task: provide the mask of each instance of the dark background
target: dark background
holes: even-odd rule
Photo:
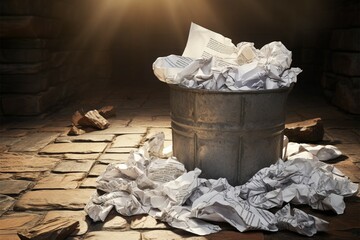
[[[234,44],[243,41],[254,42],[257,49],[272,41],[282,41],[288,49],[293,52],[293,66],[303,68],[294,90],[303,91],[313,90],[346,111],[360,114],[360,67],[359,47],[360,32],[359,1],[354,0],[221,0],[66,0],[0,0],[0,42],[1,46],[0,65],[1,116],[26,116],[39,115],[54,106],[65,101],[71,101],[90,89],[111,88],[133,85],[147,85],[156,86],[161,84],[152,73],[152,64],[157,57],[173,54],[181,55],[186,43],[188,33],[191,21],[232,39]]]

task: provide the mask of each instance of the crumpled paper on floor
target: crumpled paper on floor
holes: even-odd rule
[[[190,29],[187,44],[182,56],[172,55],[157,58],[153,65],[154,74],[158,77],[159,80],[170,84],[178,84],[190,88],[199,88],[211,90],[253,90],[274,89],[282,87],[288,87],[297,81],[297,75],[303,71],[299,68],[291,68],[292,54],[280,41],[275,41],[265,45],[260,49],[254,48],[254,43],[248,42],[240,42],[235,46],[230,39],[196,24],[192,23]]]
[[[226,178],[212,179],[199,178],[201,170],[197,169],[187,172],[182,163],[171,157],[165,160],[158,157],[163,155],[163,149],[164,133],[158,133],[138,150],[132,152],[126,164],[110,164],[106,170],[97,180],[97,189],[103,191],[102,195],[95,193],[84,209],[94,221],[104,221],[111,210],[115,207],[116,211],[123,215],[128,216],[139,214],[148,214],[157,219],[166,222],[171,226],[200,235],[205,235],[220,231],[220,227],[212,222],[227,222],[241,232],[252,230],[276,231],[286,229],[308,236],[313,236],[316,232],[326,230],[328,222],[295,208],[291,209],[289,203],[296,204],[309,204],[313,209],[326,210],[331,210],[338,214],[343,213],[345,208],[344,197],[350,196],[357,192],[359,186],[353,183],[336,168],[320,161],[309,151],[303,151],[297,154],[292,150],[293,158],[286,161],[281,160],[267,168],[263,168],[250,179],[246,184],[234,187],[228,184]],[[281,208],[275,214],[268,210],[275,207]]]
[[[341,156],[342,152],[335,147],[336,146],[328,145],[313,145],[301,143],[300,143],[291,142],[287,144],[286,149],[286,158],[291,160],[298,157],[299,153],[300,154],[304,156],[307,155],[312,159],[316,159],[321,161],[325,161],[337,158],[337,157]]]

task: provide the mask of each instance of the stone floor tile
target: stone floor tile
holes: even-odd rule
[[[31,181],[21,180],[1,180],[0,183],[0,194],[7,194],[11,195],[15,194],[19,194],[29,188],[32,182]]]
[[[98,134],[113,134],[117,135],[128,134],[145,134],[147,130],[147,128],[145,127],[129,127],[121,126],[123,127],[117,126],[110,126],[109,128],[98,132]]]
[[[19,172],[17,173],[0,173],[0,180],[8,180],[12,179],[21,180],[26,180],[33,181],[37,180],[42,173],[43,172]]]
[[[133,218],[130,225],[131,229],[164,229],[169,228],[167,225],[161,222],[150,216],[145,216],[141,215]]]
[[[38,224],[31,229],[21,230],[17,233],[21,239],[32,240],[39,239],[37,240],[59,239],[63,239],[71,234],[75,231],[79,224],[77,220],[68,219],[59,217],[59,218],[54,219],[44,222]]]
[[[15,201],[15,199],[9,196],[0,194],[0,217],[7,211],[9,210],[14,203]]]
[[[28,134],[31,131],[24,129],[11,129],[1,132],[1,137],[5,137],[18,138],[22,137]],[[0,141],[1,143],[1,139]]]
[[[128,153],[104,153],[106,154],[102,154],[99,158],[98,161],[103,163],[107,163],[107,161],[114,161],[125,162],[127,161],[130,154]]]
[[[2,153],[7,152],[9,147],[8,147],[4,145],[0,144],[0,153]]]
[[[352,130],[360,128],[360,119],[340,119],[342,120],[336,119],[325,119],[324,122],[324,127],[327,129],[331,128],[335,128],[335,129],[340,127],[344,129],[352,129]]]
[[[154,114],[153,116],[153,120],[159,122],[164,122],[169,123],[171,122],[171,118],[170,113],[165,115],[160,115]],[[169,127],[171,127],[170,125]]]
[[[116,239],[137,240],[141,240],[141,234],[140,232],[132,231],[117,232],[113,231],[95,231],[93,232],[87,233],[84,238],[84,240],[109,240]]]
[[[85,134],[77,136],[65,136],[59,137],[54,141],[57,143],[61,143],[80,142],[111,142],[113,139],[115,135],[110,135],[112,134],[107,135],[103,134],[104,135],[99,135],[91,133],[85,133]]]
[[[12,178],[13,176],[13,174],[7,173],[0,173],[0,180],[8,180]]]
[[[50,126],[46,126],[38,130],[41,132],[56,132],[62,134],[67,134],[69,132],[70,128],[71,127],[62,127]]]
[[[64,159],[71,160],[96,160],[100,155],[100,153],[92,153],[90,154],[64,154]]]
[[[78,187],[81,180],[85,178],[86,174],[87,173],[67,173],[65,174],[50,174],[40,179],[36,184],[33,189],[74,189]]]
[[[128,224],[126,220],[126,219],[122,218],[124,217],[118,216],[114,216],[111,218],[107,217],[102,227],[102,229],[106,230],[111,229],[122,229],[126,228]]]
[[[348,117],[347,116],[334,107],[329,106],[326,108],[320,107],[314,106],[316,107],[309,107],[301,109],[297,109],[296,112],[297,113],[303,117],[305,119],[317,118],[318,117],[322,118],[323,120],[328,119],[345,119]]]
[[[153,109],[147,108],[141,108],[143,109],[131,110],[122,110],[122,113],[128,115],[126,116],[131,116],[131,118],[140,117],[144,117],[161,116],[165,116],[170,115],[170,111],[167,109],[157,109],[151,108]]]
[[[349,159],[348,159],[341,161],[337,162],[334,164],[332,164],[336,167],[352,181],[356,183],[360,183],[360,173],[359,168]]]
[[[121,111],[121,109],[137,109],[143,105],[143,103],[147,100],[143,99],[135,99],[131,100],[126,99],[126,100],[116,102],[116,106],[119,111]]]
[[[47,122],[45,126],[43,127],[71,127],[71,120],[72,119],[68,118],[65,120],[58,119],[54,116],[55,117],[50,117]]]
[[[6,136],[0,136],[0,145],[3,146],[11,147],[14,144],[20,141],[21,140],[20,136],[19,138]]]
[[[41,172],[19,172],[17,173],[13,173],[12,179],[13,177],[13,179],[24,180],[34,181],[38,179],[39,179],[40,175],[44,174]]]
[[[287,123],[291,123],[296,122],[303,121],[303,118],[299,115],[296,113],[291,111],[287,111],[286,114],[285,122]]]
[[[94,189],[69,189],[67,190],[44,190],[30,191],[21,196],[19,200],[15,204],[14,208],[16,211],[25,210],[59,210],[63,209],[72,210],[82,210],[85,206],[88,201],[95,191]]]
[[[158,99],[152,99],[148,101],[147,100],[141,108],[145,108],[158,109],[156,108],[167,109],[171,110],[170,109],[170,98],[166,99],[160,99],[162,98]]]
[[[330,231],[335,230],[340,230],[359,229],[360,227],[360,223],[359,219],[360,213],[360,209],[358,206],[359,198],[352,198],[354,199],[349,199],[350,201],[344,200],[346,201],[346,205],[345,214],[338,215],[332,216],[327,214],[321,213],[321,217],[326,220],[329,221],[329,229]]]
[[[204,236],[197,236],[189,233],[177,231],[165,230],[151,230],[153,231],[142,232],[142,240],[234,240],[232,239],[241,240],[264,240],[264,236],[262,232],[250,232],[242,233],[235,231],[222,231]]]
[[[83,236],[70,236],[65,239],[67,240],[82,240],[83,238]]]
[[[349,157],[352,161],[352,162],[356,163],[360,163],[360,143],[354,144],[342,144],[336,145],[342,153]]]
[[[325,129],[324,135],[322,141],[323,142],[326,144],[330,144],[334,145],[338,143],[338,141],[337,143],[335,139],[335,142],[332,137],[328,134],[327,133]]]
[[[112,164],[116,164],[125,163],[128,161],[120,160],[121,161],[117,160],[102,160],[98,162],[101,164],[105,164],[107,165]]]
[[[326,132],[332,139],[332,140],[343,144],[352,143],[360,143],[360,136],[358,135],[350,129],[327,129]]]
[[[151,231],[147,231],[142,233],[142,240],[186,240],[206,240],[206,238],[204,237],[192,235],[190,233],[182,232],[176,232],[169,230],[153,230]]]
[[[46,125],[46,120],[42,119],[38,119],[34,118],[36,119],[31,119],[23,121],[19,121],[12,123],[7,127],[10,129],[38,129]]]
[[[144,117],[140,116],[142,117],[136,117],[130,122],[129,126],[134,127],[138,127],[142,126],[149,127],[171,127],[171,122],[170,117],[159,116],[157,117],[151,116],[153,117]]]
[[[52,171],[56,173],[61,173],[80,172],[86,172],[90,171],[91,168],[95,162],[95,160],[67,160],[65,161],[61,161]]]
[[[10,151],[15,152],[34,152],[39,150],[44,147],[51,142],[55,140],[55,139],[59,134],[60,133],[52,132],[36,132],[38,133],[33,133],[25,136],[18,142],[10,147]]]
[[[102,175],[100,174],[104,173],[108,165],[104,164],[98,164],[94,165],[89,173],[88,177],[89,176],[93,176],[91,177]]]
[[[96,188],[97,184],[96,182],[97,178],[98,177],[88,177],[87,179],[86,177],[80,185],[81,188]]]
[[[301,240],[305,239],[305,237],[300,235],[293,232],[287,231],[279,231],[275,233],[276,234],[266,232],[265,231],[263,240],[281,240],[286,239],[297,240]],[[320,238],[316,235],[318,235],[317,233],[314,237],[314,239],[318,240],[323,239],[330,240],[328,236],[325,238]]]
[[[42,217],[43,216],[39,214],[29,213],[10,213],[12,214],[7,214],[2,216],[0,219],[0,239],[5,239],[4,235],[11,235],[15,234],[20,230],[29,229],[36,225]]]
[[[42,222],[46,222],[60,217],[62,218],[66,218],[75,220],[79,221],[79,225],[75,231],[70,235],[73,236],[77,236],[85,234],[88,230],[88,223],[86,220],[86,215],[87,215],[85,211],[74,211],[63,210],[59,211],[51,211],[47,212]]]
[[[106,153],[130,153],[130,152],[135,150],[138,148],[108,148],[107,150],[106,148]]]
[[[110,123],[110,126],[114,128],[119,127],[123,127],[127,126],[128,122],[129,123],[131,119],[132,118],[123,116],[122,117],[127,119],[122,119],[118,117],[116,118],[110,118],[108,119]]]
[[[115,148],[120,147],[138,147],[142,139],[142,135],[140,134],[126,134],[124,135],[120,135],[116,137],[111,147]]]
[[[103,152],[107,145],[107,143],[57,143],[55,144],[51,144],[47,146],[40,151],[40,153],[45,154],[52,154],[71,153],[82,153],[86,154],[91,153],[96,153]]]
[[[168,90],[168,86],[163,86],[167,89],[159,89],[157,86],[157,89],[152,91],[152,92],[149,93],[149,98],[147,98],[151,100],[154,99],[163,99],[165,101],[169,101],[170,97],[169,91]]]
[[[17,173],[32,172],[39,172],[51,170],[59,161],[59,159],[53,158],[44,157],[33,155],[27,155],[5,154],[0,154],[0,172],[13,172]]]
[[[359,127],[358,125],[355,129],[354,127],[353,130],[356,134],[360,136],[360,125],[360,121],[358,120],[355,121],[359,124]]]
[[[149,139],[149,138],[157,133],[162,132],[165,134],[165,140],[172,140],[172,132],[171,128],[150,128],[148,134],[147,132],[146,138]]]
[[[16,231],[12,232],[14,233],[9,233],[1,234],[1,231],[0,234],[0,239],[5,240],[20,240],[20,238],[18,236]]]

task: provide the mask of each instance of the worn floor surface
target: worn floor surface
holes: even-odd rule
[[[169,111],[169,98],[166,85],[159,88],[147,88],[117,89],[90,94],[82,100],[43,116],[29,119],[16,119],[1,124],[0,133],[0,239],[17,239],[16,231],[28,229],[42,222],[60,216],[80,220],[80,227],[69,239],[118,239],[137,240],[162,239],[189,239],[194,240],[213,239],[309,239],[295,233],[284,231],[273,233],[260,232],[238,233],[225,223],[223,232],[201,237],[192,235],[180,230],[176,230],[147,216],[123,217],[114,213],[103,223],[94,223],[87,218],[83,208],[95,190],[96,179],[110,163],[125,161],[130,151],[139,146],[152,134],[159,131],[164,131],[167,139],[171,141],[171,133]],[[347,114],[330,105],[320,96],[304,91],[293,91],[290,95],[288,102],[287,121],[290,122],[317,117],[322,117],[325,125],[325,136],[324,143],[335,145],[343,151],[343,156],[331,162],[341,170],[354,182],[360,182],[360,116]],[[316,234],[312,239],[360,239],[360,195],[346,199],[346,212],[340,216],[327,212],[314,211],[305,206],[301,208],[312,214],[330,221],[330,232]],[[67,137],[73,111],[78,109],[91,110],[106,105],[117,105],[117,117],[109,119],[111,127],[102,131],[96,131],[76,137]]]

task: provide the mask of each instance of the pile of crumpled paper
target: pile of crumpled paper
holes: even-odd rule
[[[358,185],[353,183],[336,168],[319,160],[326,160],[338,157],[341,153],[335,146],[319,146],[301,145],[293,143],[285,144],[284,159],[280,159],[274,164],[257,172],[247,183],[235,187],[230,185],[225,178],[213,179],[205,179],[199,177],[201,170],[197,168],[191,171],[186,171],[183,164],[174,157],[162,158],[166,155],[163,148],[164,134],[158,133],[136,151],[131,152],[127,163],[115,164],[110,164],[105,171],[97,180],[97,189],[104,194],[95,193],[84,209],[94,221],[104,221],[109,213],[114,207],[121,215],[128,216],[142,214],[147,214],[172,226],[199,235],[205,235],[222,230],[215,222],[227,222],[240,231],[258,230],[275,231],[286,229],[308,236],[312,236],[319,231],[325,231],[329,223],[295,208],[291,208],[290,204],[307,204],[314,209],[325,210],[331,210],[337,214],[343,214],[345,207],[343,198],[355,194],[358,190]],[[272,208],[282,208],[273,214]],[[226,161],[225,158],[218,161]]]

